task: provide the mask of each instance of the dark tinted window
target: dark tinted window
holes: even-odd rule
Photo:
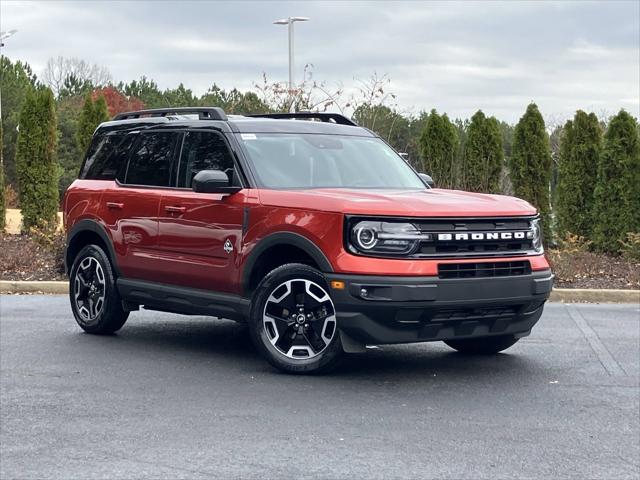
[[[139,142],[135,145],[134,150],[130,158],[126,176],[125,183],[133,185],[171,186],[171,170],[177,143],[182,134],[175,132],[156,132],[154,133],[141,133]]]
[[[221,135],[213,132],[187,132],[183,146],[179,169],[178,180],[178,187],[191,188],[192,179],[200,170],[220,170],[226,172],[231,181],[235,183],[234,164],[232,156]]]
[[[136,136],[132,135],[119,134],[115,135],[105,135],[94,137],[80,176],[82,178],[97,180],[112,180],[116,178],[124,166],[133,140]]]

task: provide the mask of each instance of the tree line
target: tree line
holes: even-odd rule
[[[537,106],[531,102],[516,125],[511,125],[479,110],[468,119],[450,119],[447,114],[433,110],[411,115],[402,112],[395,103],[388,76],[375,76],[360,82],[349,96],[341,86],[331,89],[306,70],[304,80],[292,91],[283,83],[270,81],[266,75],[248,91],[224,90],[214,84],[201,96],[182,85],[162,90],[153,80],[146,78],[114,84],[106,70],[77,59],[54,59],[49,61],[41,82],[26,63],[2,57],[0,61],[3,94],[2,143],[4,166],[0,171],[0,190],[8,187],[16,191],[25,218],[23,228],[47,228],[54,221],[60,197],[76,176],[94,130],[102,122],[123,111],[151,108],[190,106],[220,106],[229,114],[243,114],[288,111],[292,104],[296,110],[348,111],[357,123],[374,131],[399,151],[408,154],[409,161],[416,169],[431,174],[438,187],[490,193],[515,195],[528,201],[538,209],[542,218],[547,246],[572,236],[581,238],[597,250],[609,253],[636,251],[640,246],[640,146],[638,120],[623,110],[610,119],[599,119],[595,114],[577,111],[573,119],[550,130]],[[5,195],[0,191],[0,227],[4,226]]]

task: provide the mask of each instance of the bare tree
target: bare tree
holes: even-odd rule
[[[291,90],[286,82],[275,82],[268,79],[267,74],[263,73],[262,83],[254,83],[254,88],[265,104],[272,110],[278,112],[288,112],[293,104],[295,111],[311,111],[324,112],[333,107],[344,113],[344,108],[341,102],[343,91],[342,85],[338,85],[333,89],[329,88],[325,82],[318,82],[313,77],[313,65],[307,64],[304,70],[304,80]]]
[[[43,74],[43,78],[45,82],[53,91],[56,96],[58,96],[66,81],[72,78],[81,83],[89,82],[95,88],[103,87],[110,83],[112,78],[110,73],[105,67],[89,63],[84,60],[77,58],[67,58],[59,56],[48,60]]]

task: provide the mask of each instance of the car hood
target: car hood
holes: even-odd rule
[[[514,197],[440,189],[418,190],[373,190],[332,188],[327,189],[293,190],[260,190],[260,202],[269,206],[339,212],[344,214],[398,216],[470,217],[534,215],[537,210],[527,202]]]

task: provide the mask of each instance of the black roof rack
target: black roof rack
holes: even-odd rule
[[[351,126],[359,126],[355,122],[341,114],[324,112],[296,112],[294,113],[278,113],[258,114],[246,115],[249,117],[255,117],[277,119],[316,119],[322,122],[332,123]]]
[[[218,120],[227,121],[228,119],[223,109],[218,107],[180,107],[176,108],[164,108],[143,110],[128,112],[124,112],[116,115],[113,120],[120,120],[140,118],[144,116],[155,117],[165,117],[173,114],[177,115],[192,114],[198,114],[200,120]]]

